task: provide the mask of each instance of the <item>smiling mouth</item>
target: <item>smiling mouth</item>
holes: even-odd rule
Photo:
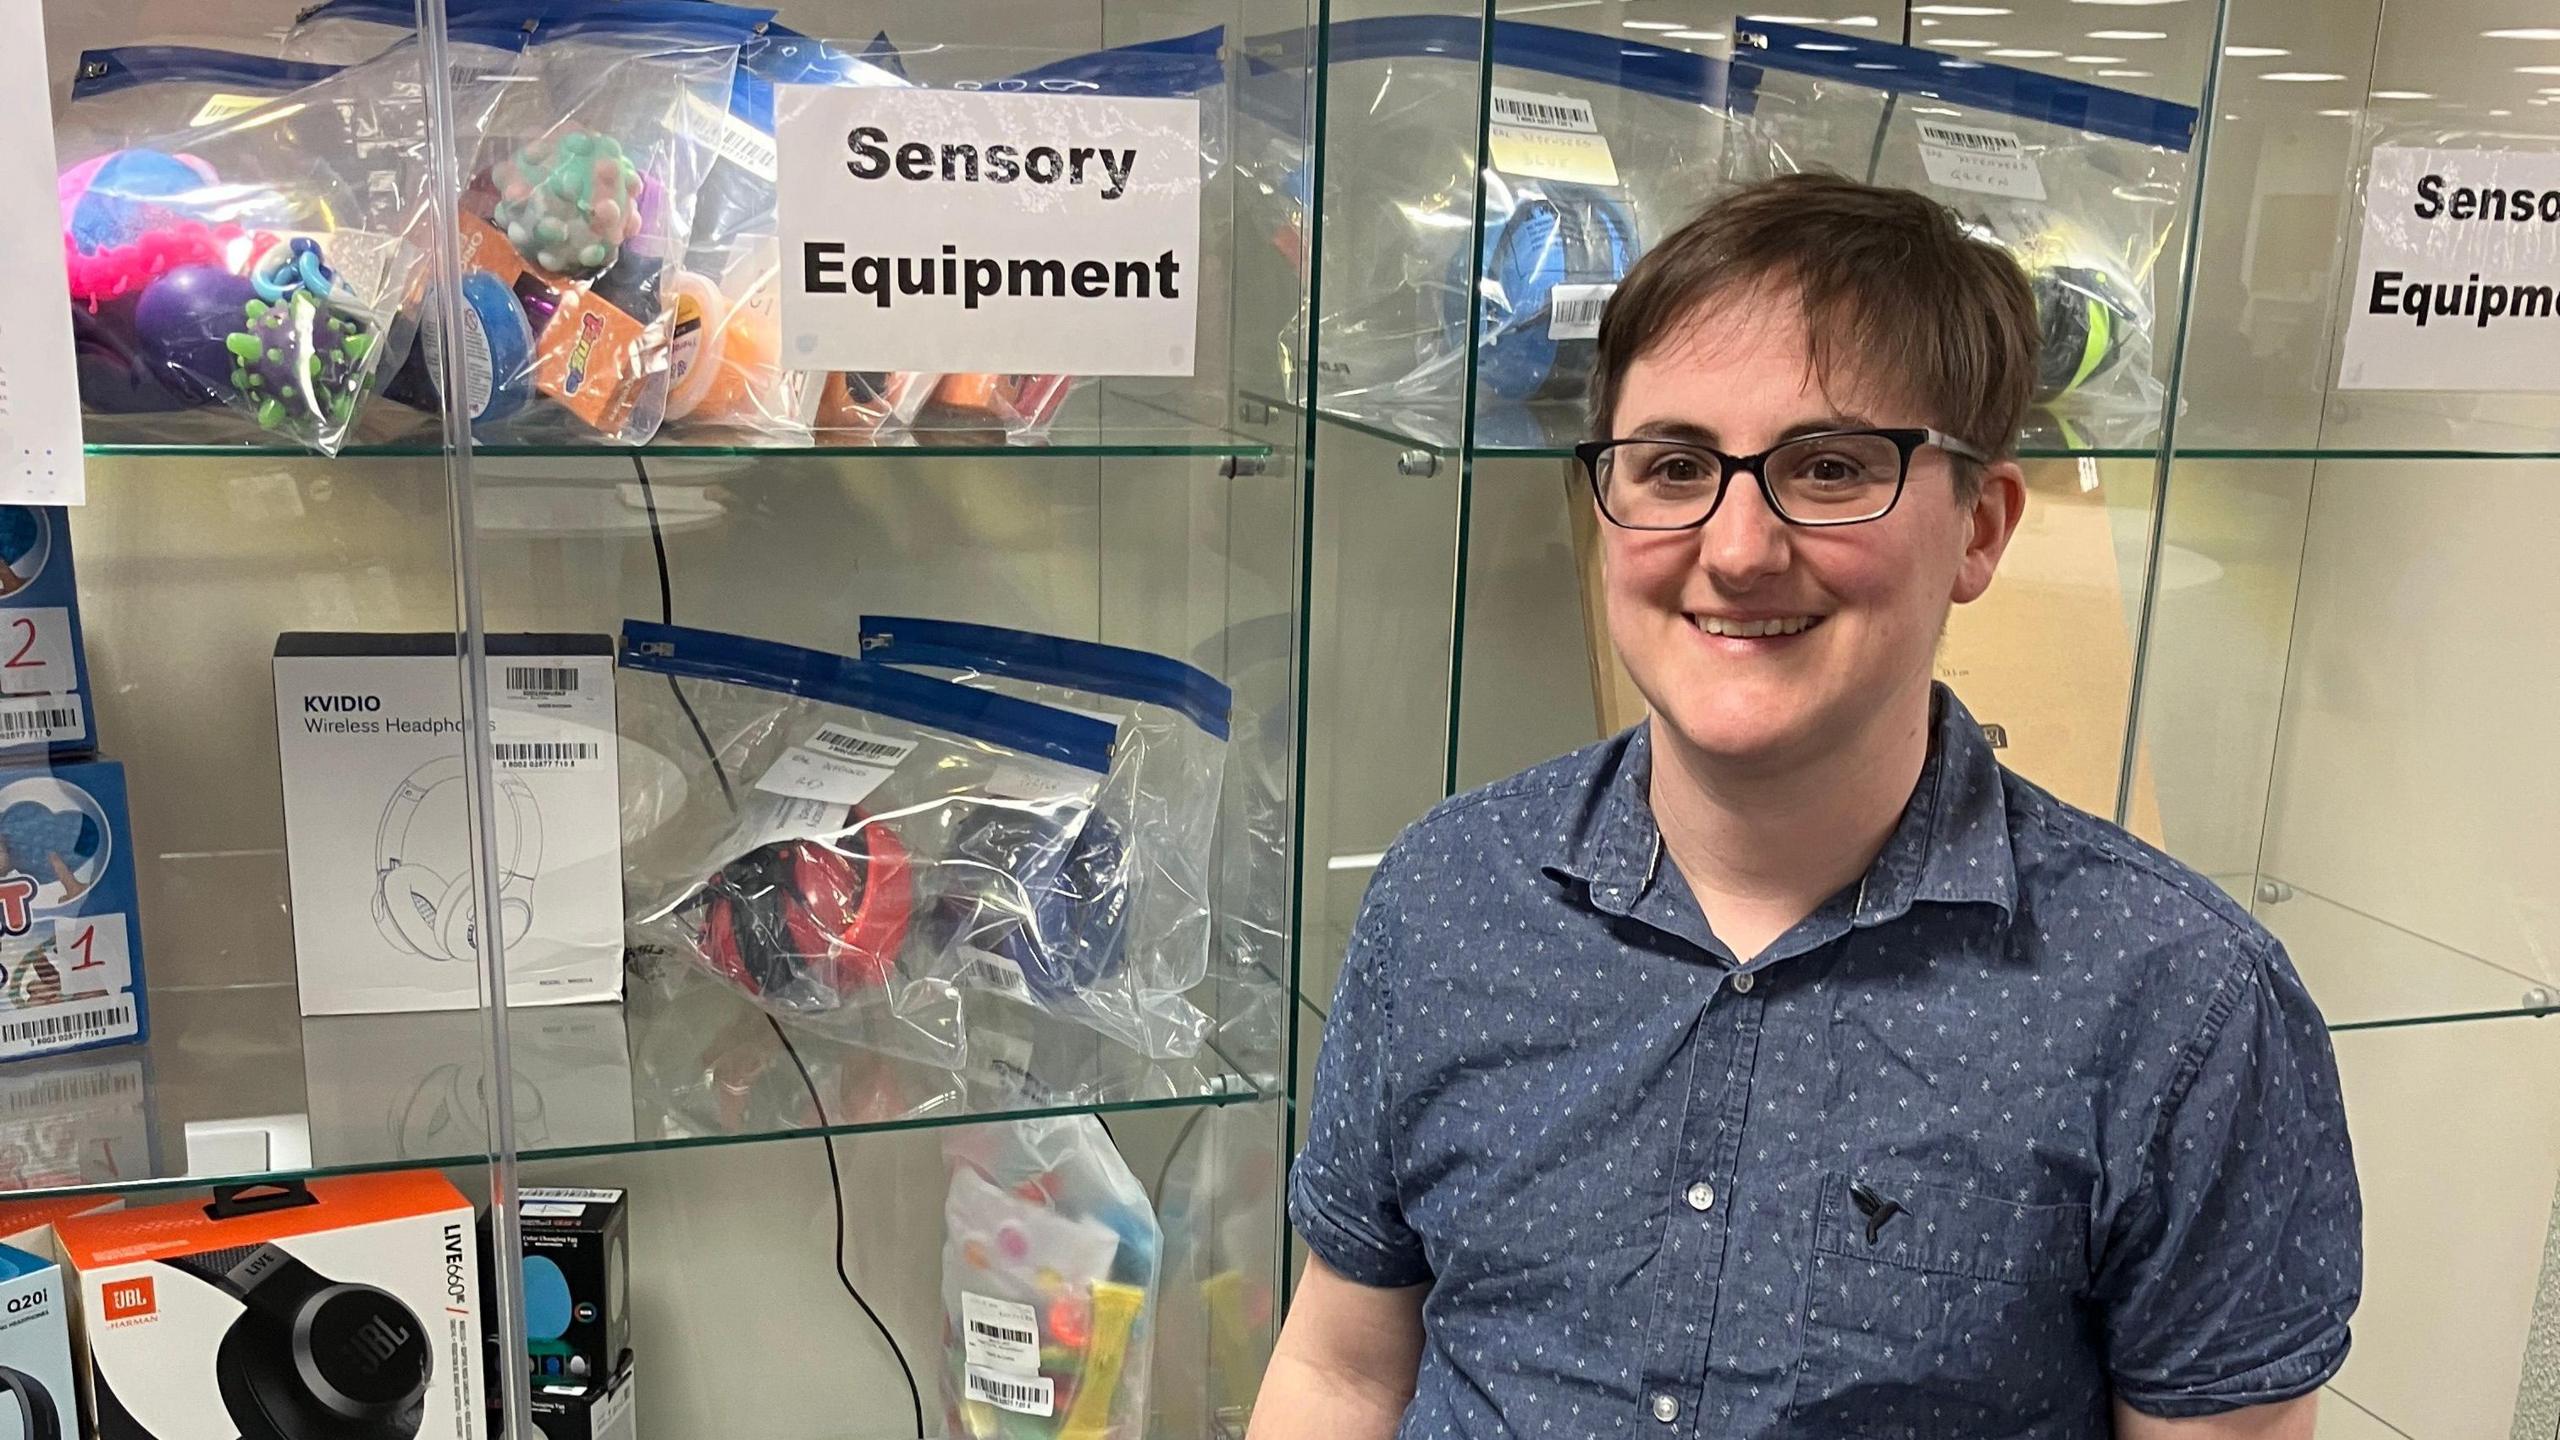
[[[1749,639],[1793,636],[1821,623],[1821,616],[1794,616],[1755,620],[1743,620],[1712,616],[1690,615],[1690,623],[1702,633],[1716,637]]]

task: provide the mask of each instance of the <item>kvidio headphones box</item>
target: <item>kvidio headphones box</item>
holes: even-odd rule
[[[453,634],[287,633],[276,641],[274,674],[299,994],[304,1015],[470,1008],[477,1003],[477,888],[470,864],[459,678]],[[558,1004],[619,998],[622,972],[622,866],[611,640],[600,635],[492,635],[486,640],[496,794],[491,815],[511,1004]]]
[[[56,1235],[75,1283],[85,1342],[85,1379],[99,1440],[232,1440],[241,1436],[330,1436],[350,1440],[483,1440],[479,1275],[472,1206],[440,1173],[417,1171],[328,1179],[223,1197],[61,1220]]]

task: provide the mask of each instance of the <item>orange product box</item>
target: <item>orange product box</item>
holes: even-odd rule
[[[478,1252],[472,1206],[439,1171],[407,1171],[216,1192],[216,1197],[61,1219],[55,1228],[81,1325],[78,1366],[99,1440],[231,1440],[242,1435],[303,1433],[299,1418],[326,1413],[420,1440],[483,1440]]]

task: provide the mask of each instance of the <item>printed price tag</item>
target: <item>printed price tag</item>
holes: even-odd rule
[[[894,772],[892,767],[848,761],[802,746],[793,746],[755,781],[756,788],[773,794],[843,806],[857,805],[872,793]]]
[[[1030,1305],[964,1291],[962,1295],[966,1365],[996,1374],[1029,1377],[1039,1375],[1040,1336],[1036,1309]]]
[[[1933,184],[1971,192],[2042,201],[2048,197],[2038,168],[2015,133],[1921,120],[1918,141],[1921,159]]]
[[[1549,337],[1558,340],[1583,340],[1596,339],[1603,312],[1616,287],[1614,283],[1602,284],[1559,284],[1551,292],[1549,320]]]
[[[858,730],[836,723],[823,724],[804,744],[842,759],[894,768],[916,749],[918,742],[893,738]]]
[[[1494,87],[1486,132],[1491,167],[1505,175],[1540,178],[1592,185],[1616,185],[1620,179],[1609,147],[1589,103],[1574,97]]]
[[[1054,1415],[1054,1382],[1047,1377],[1017,1378],[994,1375],[976,1367],[965,1367],[965,1385],[967,1398],[984,1402],[1012,1412],[1046,1418]]]
[[[47,695],[0,700],[0,747],[88,739],[84,705],[78,695]]]
[[[1008,957],[976,947],[964,945],[958,948],[960,955],[968,962],[967,981],[975,987],[1000,993],[1029,1003],[1033,998],[1026,978],[1019,965]]]

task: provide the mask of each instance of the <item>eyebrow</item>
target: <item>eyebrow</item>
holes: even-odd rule
[[[1667,419],[1644,422],[1624,438],[1662,440],[1716,448],[1719,444],[1718,432],[1712,427],[1688,421]],[[1799,421],[1785,428],[1774,443],[1781,444],[1810,435],[1832,432],[1881,428],[1873,419],[1857,415],[1836,413]]]

